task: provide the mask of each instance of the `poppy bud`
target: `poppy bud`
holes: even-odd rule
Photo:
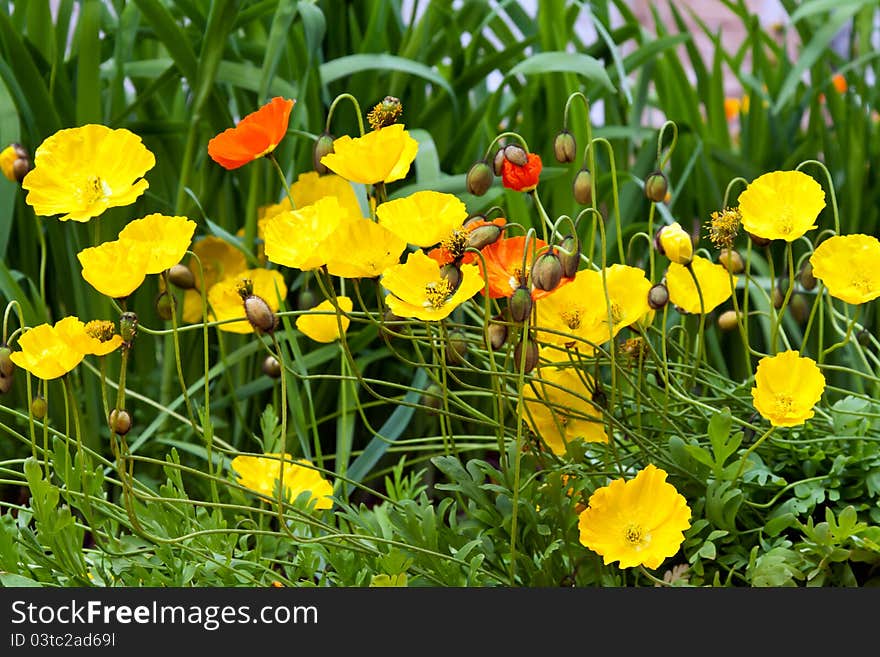
[[[513,293],[510,297],[508,303],[508,307],[511,319],[515,322],[523,322],[530,314],[532,309],[533,303],[531,295],[529,291],[526,287],[520,286]]]
[[[563,268],[559,258],[551,246],[551,250],[538,256],[535,260],[531,270],[531,280],[533,285],[537,288],[546,291],[553,291],[559,284],[563,275]]]
[[[244,298],[244,307],[246,318],[255,330],[265,333],[272,333],[278,327],[278,319],[265,300],[258,296],[252,294]]]
[[[114,409],[110,412],[109,419],[109,424],[111,431],[120,436],[126,435],[129,431],[132,425],[132,419],[130,414],[124,409]]]
[[[806,259],[801,269],[798,276],[801,286],[806,290],[813,290],[817,284],[817,280],[813,274],[813,267],[810,261]]]
[[[759,247],[764,247],[770,244],[772,240],[755,235],[747,232],[750,239],[754,246]]]
[[[784,294],[778,285],[775,285],[772,290],[771,296],[772,302],[773,307],[778,310],[782,307],[784,300]]]
[[[654,202],[663,202],[666,197],[668,189],[668,183],[664,174],[658,170],[648,175],[645,181],[645,194],[648,199]]]
[[[493,171],[496,176],[501,176],[503,171],[504,153],[504,147],[500,147],[496,152],[493,161]]]
[[[48,408],[46,400],[41,396],[37,395],[32,401],[30,407],[31,415],[36,419],[43,420],[47,414]]]
[[[307,288],[303,288],[300,292],[297,299],[297,308],[300,310],[308,310],[314,307],[318,304],[318,295],[313,291]]]
[[[868,347],[871,342],[869,330],[863,329],[857,332],[856,338],[859,344],[863,347]]]
[[[163,291],[159,293],[155,302],[155,306],[157,314],[162,320],[167,321],[171,320],[173,315],[172,301],[169,294]]]
[[[562,270],[564,278],[572,278],[575,276],[580,264],[580,242],[576,235],[568,235],[562,240],[557,249],[559,259],[562,266]]]
[[[558,162],[563,163],[568,163],[573,162],[576,156],[576,142],[574,137],[568,130],[562,130],[556,136],[554,142],[554,153]]]
[[[320,175],[328,174],[330,170],[325,165],[321,163],[321,159],[325,156],[334,152],[334,148],[333,144],[334,140],[331,134],[324,132],[318,138],[315,142],[313,150],[313,165],[316,172]]]
[[[442,405],[444,396],[442,388],[438,385],[433,383],[427,387],[421,397],[421,404],[428,408],[428,412],[432,414],[436,414],[436,411],[440,409]]]
[[[380,332],[386,341],[402,334],[405,330],[405,319],[393,313],[390,309],[386,309],[383,315],[382,323],[380,326]]]
[[[464,363],[468,350],[468,342],[465,335],[462,331],[456,330],[450,332],[448,336],[445,352],[446,362],[451,365],[459,365]]]
[[[539,358],[539,350],[537,342],[530,336],[526,336],[515,346],[513,357],[514,361],[513,364],[514,368],[517,372],[521,371],[527,374],[537,366]]]
[[[674,222],[671,224],[660,228],[655,235],[655,248],[661,254],[666,256],[672,262],[683,265],[687,265],[691,263],[693,259],[693,241],[691,236],[688,232],[684,230],[678,222]]]
[[[28,152],[19,144],[13,143],[6,147],[0,154],[0,170],[9,180],[20,184],[31,168],[29,156]]]
[[[723,248],[719,253],[719,263],[732,274],[740,274],[744,269],[744,263],[742,258],[736,250]]]
[[[506,342],[508,335],[508,326],[504,322],[506,318],[501,314],[494,317],[489,323],[487,329],[487,339],[489,348],[495,351],[503,347]]]
[[[719,315],[717,319],[717,324],[720,329],[725,332],[734,330],[738,325],[739,321],[743,314],[733,310],[727,310]]]
[[[581,169],[576,175],[573,181],[573,196],[576,202],[581,205],[589,205],[592,201],[592,174],[586,169]]]
[[[4,345],[0,349],[0,376],[5,377],[11,377],[15,370],[15,366],[11,358],[11,350],[8,346]]]
[[[485,224],[474,229],[468,234],[467,246],[471,248],[481,249],[497,241],[500,237],[502,232],[500,227],[495,224]]]
[[[463,275],[460,268],[454,264],[451,263],[443,265],[440,269],[441,277],[450,283],[450,293],[454,293],[458,288],[463,278]]]
[[[470,167],[466,176],[466,187],[468,192],[477,196],[482,196],[488,191],[493,181],[493,173],[486,160],[479,160]]]
[[[528,161],[528,154],[521,146],[514,144],[510,144],[504,148],[504,158],[513,164],[520,166],[525,166]]]
[[[270,378],[277,379],[280,377],[282,372],[280,362],[275,357],[270,355],[263,360],[261,367],[263,373]]]
[[[799,293],[796,293],[791,296],[789,307],[796,322],[801,325],[804,325],[808,319],[810,310],[809,303],[804,295]]]
[[[121,315],[119,324],[120,326],[120,334],[126,346],[130,347],[137,333],[138,319],[136,313],[129,311]]]
[[[667,286],[663,283],[658,283],[651,287],[648,293],[648,305],[654,310],[662,309],[669,302],[669,294]]]
[[[168,279],[170,283],[181,289],[187,290],[195,288],[195,279],[192,270],[188,267],[181,264],[177,264],[168,269]]]

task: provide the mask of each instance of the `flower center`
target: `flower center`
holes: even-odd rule
[[[114,324],[112,322],[105,320],[94,320],[87,323],[84,328],[87,335],[100,341],[101,342],[107,342],[113,338],[115,330]]]
[[[622,320],[624,315],[623,310],[620,305],[616,302],[611,302],[610,309],[612,324],[616,325]]]
[[[513,272],[508,281],[511,290],[515,290],[520,287],[525,286],[526,283],[522,273],[522,269],[517,267],[513,269]]]
[[[561,312],[561,318],[568,328],[573,330],[579,328],[581,324],[580,315],[580,310],[566,310]]]
[[[738,208],[726,208],[722,211],[712,213],[709,225],[709,238],[717,248],[726,247],[731,248],[738,231],[741,220],[741,216]]]
[[[470,230],[463,228],[458,229],[454,229],[453,232],[440,243],[441,248],[448,254],[451,260],[455,260],[463,256],[467,247]]]
[[[107,183],[97,176],[90,176],[86,182],[85,199],[89,206],[104,199],[112,194],[112,190]]]
[[[778,220],[778,226],[781,233],[787,235],[791,233],[793,229],[792,209],[788,206],[785,206],[780,213]]]
[[[629,524],[624,530],[624,534],[625,540],[633,546],[639,546],[647,541],[646,531],[640,525],[634,524]]]
[[[781,414],[785,415],[790,413],[793,411],[794,401],[791,395],[781,394],[777,394],[775,400],[777,411]]]
[[[870,281],[863,275],[857,275],[857,277],[852,280],[852,286],[858,290],[863,293],[868,293],[872,291],[872,285]]]
[[[423,305],[427,308],[431,308],[438,310],[443,307],[448,300],[452,293],[452,286],[449,281],[445,279],[430,282],[425,285],[425,292],[426,300]]]

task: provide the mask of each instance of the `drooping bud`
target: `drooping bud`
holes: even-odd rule
[[[450,289],[449,293],[452,294],[457,290],[462,281],[463,277],[460,267],[453,263],[449,263],[441,266],[440,270],[441,278],[449,282]]]
[[[467,246],[471,248],[481,249],[497,241],[500,237],[502,233],[501,227],[495,224],[487,224],[478,227],[469,232],[467,242]]]
[[[446,362],[451,365],[461,365],[465,361],[469,346],[466,336],[462,331],[454,330],[448,334],[447,342],[445,352]]]
[[[5,345],[0,348],[0,394],[5,394],[11,389],[13,382],[13,377],[15,370],[15,366],[11,358],[11,350]]]
[[[809,291],[814,289],[817,284],[817,280],[813,274],[813,267],[809,259],[803,263],[803,265],[798,275],[800,284],[804,289]]]
[[[443,390],[439,385],[432,383],[425,390],[421,397],[421,405],[427,407],[429,413],[434,414],[442,407],[443,399]]]
[[[502,348],[506,342],[508,335],[508,327],[505,322],[506,318],[504,312],[492,318],[489,322],[487,328],[487,337],[488,347],[494,351]]]
[[[770,244],[772,240],[755,235],[751,233],[747,232],[750,239],[754,246],[759,247],[764,247]]]
[[[580,254],[581,256],[580,243],[578,237],[574,235],[568,235],[562,240],[557,249],[559,259],[562,266],[562,273],[565,278],[573,278],[578,270],[580,263]]]
[[[132,424],[132,419],[130,413],[124,409],[114,409],[110,412],[109,419],[109,424],[111,431],[120,436],[123,436],[127,434],[131,428]]]
[[[742,257],[736,250],[724,248],[719,252],[718,261],[728,271],[733,274],[740,274],[744,269],[744,263]]]
[[[663,283],[657,283],[651,287],[648,293],[648,305],[654,310],[660,310],[669,302],[669,294],[667,286]]]
[[[504,148],[502,145],[496,152],[493,158],[493,171],[496,176],[501,176],[503,172],[504,152]]]
[[[195,278],[191,268],[181,264],[177,264],[168,269],[168,279],[170,283],[183,290],[193,289],[195,286]]]
[[[559,258],[552,246],[549,251],[542,254],[537,257],[534,262],[531,271],[531,281],[534,287],[546,291],[553,291],[559,284],[563,275],[563,268]]]
[[[869,331],[865,329],[861,329],[856,335],[856,339],[860,346],[864,347],[868,347],[871,342],[871,335]]]
[[[693,241],[691,236],[688,232],[684,230],[678,222],[673,222],[672,224],[661,227],[656,233],[654,242],[656,250],[661,254],[666,256],[672,262],[682,265],[687,265],[691,263],[693,259]]]
[[[155,303],[155,307],[157,314],[162,320],[167,321],[171,320],[173,315],[173,303],[171,297],[167,292],[163,291],[158,294]]]
[[[528,154],[521,146],[514,144],[509,144],[504,149],[504,157],[510,162],[518,166],[525,166],[528,161]]]
[[[809,316],[810,308],[809,303],[804,295],[799,293],[794,293],[790,300],[789,307],[794,318],[798,324],[803,325],[805,324]]]
[[[303,288],[299,293],[297,300],[297,308],[300,310],[308,310],[319,304],[318,296],[315,292],[307,288]]]
[[[485,194],[491,186],[494,177],[492,170],[485,160],[477,160],[470,168],[466,176],[466,187],[468,192],[476,196],[481,196]]]
[[[279,323],[278,318],[264,299],[254,294],[252,281],[245,279],[238,284],[237,289],[239,295],[242,299],[246,318],[253,328],[257,331],[264,333],[271,333],[275,331]]]
[[[664,174],[658,170],[648,175],[645,181],[645,194],[648,199],[656,203],[663,202],[666,197],[668,189],[668,182]]]
[[[321,159],[325,156],[334,152],[334,145],[333,147],[334,138],[330,133],[324,132],[319,136],[315,142],[313,150],[313,162],[314,170],[320,175],[328,174],[330,170],[325,165],[321,163]]]
[[[19,144],[13,143],[6,147],[0,154],[0,169],[5,177],[12,181],[20,184],[26,175],[31,170],[31,165],[28,152]]]
[[[386,309],[383,314],[383,320],[380,326],[380,332],[385,340],[390,341],[391,339],[401,335],[405,332],[407,320],[393,313],[390,309]]]
[[[513,292],[508,301],[508,307],[511,320],[515,322],[524,322],[531,312],[533,304],[532,298],[528,289],[524,286],[520,286]]]
[[[31,414],[35,419],[42,420],[45,418],[48,410],[47,402],[42,396],[38,395],[31,401],[30,410]]]
[[[120,328],[120,334],[126,346],[130,347],[137,334],[138,320],[136,313],[129,311],[121,315],[119,324]]]
[[[528,373],[537,366],[539,359],[539,346],[532,336],[530,335],[523,338],[515,347],[513,357],[513,367],[518,372]]]
[[[282,371],[280,363],[274,356],[268,355],[263,361],[261,365],[262,372],[267,376],[274,379],[278,379],[281,375]]]
[[[568,163],[573,162],[576,156],[576,141],[573,135],[568,130],[562,129],[556,136],[554,140],[554,153],[558,162],[563,163]]]
[[[583,168],[575,176],[573,182],[573,196],[576,202],[581,205],[590,205],[592,201],[592,176],[588,169]]]
[[[771,294],[771,298],[773,307],[778,310],[782,307],[784,300],[784,294],[778,285],[774,285]]]
[[[731,331],[737,328],[739,321],[742,317],[742,313],[734,310],[727,310],[719,315],[717,319],[717,325],[721,330],[726,332]]]

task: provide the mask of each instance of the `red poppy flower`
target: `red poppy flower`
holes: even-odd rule
[[[439,246],[430,250],[427,255],[438,262],[441,266],[452,263],[460,258],[460,264],[471,264],[479,260],[473,251],[465,251],[468,245],[468,238],[474,230],[483,226],[495,225],[502,229],[506,226],[506,218],[499,217],[493,220],[476,219],[469,222],[461,228],[456,230],[447,238],[442,241]]]
[[[540,156],[534,153],[528,153],[528,159],[525,165],[520,166],[511,162],[505,158],[502,165],[502,180],[504,187],[517,191],[522,191],[527,192],[533,190],[537,185],[542,168],[542,162]]]
[[[213,160],[228,170],[236,169],[273,151],[287,132],[290,113],[296,101],[280,97],[276,97],[256,111],[244,117],[234,128],[230,128],[212,138],[208,144],[208,153]]]

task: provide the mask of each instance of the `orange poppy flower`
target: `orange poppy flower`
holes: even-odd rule
[[[228,170],[236,169],[273,151],[287,132],[290,113],[296,101],[280,97],[276,97],[256,111],[244,117],[234,128],[230,128],[212,138],[208,144],[208,153],[213,160]]]
[[[483,248],[481,252],[485,261],[486,272],[483,271],[483,259],[477,258],[475,262],[480,268],[482,277],[489,283],[489,297],[494,298],[510,297],[518,287],[529,285],[529,275],[533,259],[548,245],[543,240],[531,238],[527,248],[525,235],[506,238],[502,238]],[[546,296],[552,292],[533,287],[530,293],[533,301]],[[574,279],[564,277],[553,291]],[[526,271],[523,273],[523,258],[525,250],[529,249],[525,259]]]
[[[460,228],[453,231],[449,238],[445,239],[436,247],[430,250],[427,255],[438,262],[441,266],[457,262],[461,264],[472,264],[478,260],[477,255],[472,251],[464,251],[468,246],[468,239],[474,230],[481,227],[494,225],[503,230],[507,223],[505,218],[500,217],[493,220],[473,219]]]
[[[533,190],[537,185],[542,168],[542,162],[540,156],[534,153],[528,153],[528,159],[525,165],[520,166],[511,162],[505,158],[502,165],[502,182],[504,187],[517,191],[522,191],[527,192]]]

